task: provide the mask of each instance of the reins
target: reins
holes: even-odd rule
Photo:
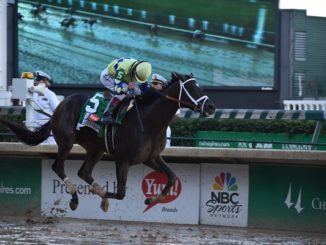
[[[187,101],[180,100],[174,97],[168,95],[164,95],[165,98],[172,101],[177,103],[183,105],[189,106],[195,109],[196,109],[197,105],[194,105],[194,104]]]
[[[203,96],[197,99],[197,100],[193,98],[193,97],[188,91],[184,85],[190,81],[195,81],[194,77],[184,81],[179,80],[180,88],[179,94],[179,98],[177,98],[164,94],[164,97],[167,99],[175,102],[178,103],[180,109],[182,105],[188,106],[192,108],[196,111],[201,111],[202,114],[203,112],[204,105],[209,97],[206,95]],[[181,99],[183,93],[184,91],[188,98],[191,102],[186,101]]]

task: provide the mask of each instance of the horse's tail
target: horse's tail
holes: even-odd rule
[[[51,132],[50,121],[49,121],[43,125],[35,131],[32,131],[25,127],[25,126],[0,118],[0,122],[9,128],[19,139],[19,140],[28,145],[34,146],[39,144],[45,140],[49,137]]]

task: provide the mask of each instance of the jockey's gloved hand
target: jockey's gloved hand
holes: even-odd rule
[[[127,90],[128,92],[128,84],[124,83],[121,83],[122,91],[126,92]]]
[[[134,97],[135,95],[135,93],[134,89],[129,89],[127,93],[127,96],[130,97]]]
[[[138,87],[135,87],[134,90],[134,95],[136,96],[142,94],[142,90]]]

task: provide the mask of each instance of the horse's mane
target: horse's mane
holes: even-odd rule
[[[174,83],[180,80],[184,81],[190,78],[193,78],[193,74],[182,74],[174,72],[172,72],[171,75],[171,79],[164,88],[165,89],[161,91],[163,91],[167,89],[169,87]]]
[[[147,105],[152,104],[162,96],[161,93],[153,88],[150,88],[141,95],[136,97],[137,103],[139,103],[139,105]]]
[[[165,90],[166,90],[174,83],[180,80],[184,80],[183,81],[189,78],[193,77],[193,75],[191,73],[190,75],[175,73],[177,72],[172,72],[171,75],[171,79],[163,89],[164,90],[159,91],[151,87],[147,89],[144,93],[138,96],[136,96],[136,100],[139,105],[142,106],[150,105],[157,101],[160,98],[164,96],[165,96]]]

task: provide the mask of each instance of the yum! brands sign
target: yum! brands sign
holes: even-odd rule
[[[166,175],[146,167],[140,185],[143,200],[139,206],[140,218],[145,221],[150,221],[171,223],[190,224],[198,224],[199,217],[199,213],[200,177],[200,165],[196,164],[171,164],[169,165],[177,177],[176,181],[167,194],[164,200],[154,204],[149,205],[145,205],[144,201],[148,198],[155,196],[161,193],[167,184],[168,179]]]
[[[168,182],[168,179],[166,175],[162,173],[154,171],[148,174],[143,178],[142,185],[142,190],[145,197],[148,198],[155,196],[161,193],[165,187],[167,182]],[[179,197],[180,194],[182,189],[182,185],[180,180],[181,179],[177,178],[175,183],[171,188],[164,200],[163,200],[158,203],[151,204],[146,207],[144,211],[145,212],[147,211],[154,206],[158,204],[166,204],[172,202]],[[179,210],[176,208],[168,208],[163,206],[162,208],[162,212],[176,212]]]

